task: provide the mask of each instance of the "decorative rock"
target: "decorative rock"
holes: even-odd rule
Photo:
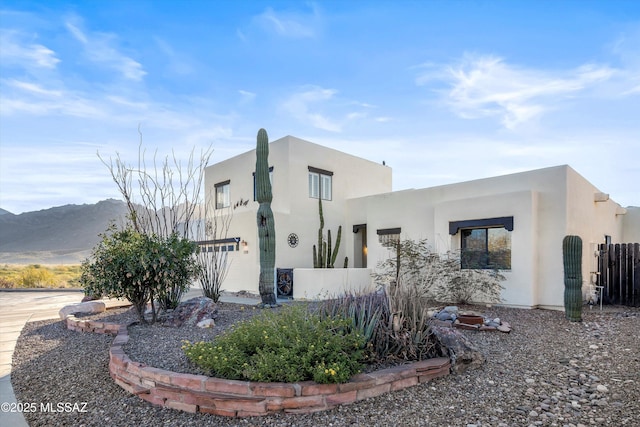
[[[477,368],[485,362],[485,358],[467,338],[461,333],[455,329],[451,328],[442,328],[437,326],[432,328],[433,333],[440,343],[443,348],[446,352],[443,356],[449,356],[452,365],[451,369],[455,372],[460,373],[470,369]]]
[[[87,314],[100,313],[106,311],[106,306],[104,302],[100,301],[89,301],[76,304],[68,305],[64,307],[59,311],[59,315],[62,320],[64,320],[70,315],[78,313],[83,313]]]
[[[457,306],[446,306],[442,311],[450,313],[455,314],[457,315],[459,310]]]
[[[204,297],[196,297],[180,303],[172,312],[168,314],[164,324],[168,326],[179,327],[184,325],[189,326],[195,326],[202,321],[208,319],[210,320],[216,317],[218,308],[216,304],[212,299]]]
[[[214,327],[215,325],[214,319],[203,319],[202,321],[198,322],[196,326],[200,328],[207,328]]]
[[[596,388],[598,392],[604,393],[608,392],[608,388],[605,386],[601,384],[598,384]]]

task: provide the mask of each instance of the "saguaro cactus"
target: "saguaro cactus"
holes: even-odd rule
[[[327,235],[327,240],[325,243],[323,236],[324,220],[321,197],[319,199],[319,208],[320,226],[318,230],[318,244],[313,246],[313,258],[314,268],[334,268],[334,266],[340,246],[342,230],[342,226],[339,226],[335,246],[333,249],[332,244],[331,230],[328,230]],[[345,266],[346,264],[348,261],[345,261]]]
[[[579,236],[567,235],[563,240],[564,285],[565,284],[564,296],[565,314],[567,319],[573,322],[581,321],[582,301],[582,241]]]
[[[272,194],[272,189],[269,176],[268,157],[269,152],[268,141],[268,136],[266,130],[260,129],[257,135],[256,162],[256,196],[259,206],[257,213],[257,221],[259,241],[260,262],[259,290],[263,306],[273,306],[277,305],[274,289],[274,274],[276,247],[275,244],[275,229],[273,213],[271,208]]]

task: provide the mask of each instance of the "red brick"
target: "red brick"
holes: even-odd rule
[[[242,395],[250,395],[250,383],[245,381],[227,380],[216,378],[208,378],[204,383],[204,389],[208,391],[223,393],[228,393]]]
[[[450,366],[450,359],[443,357],[438,358],[434,358],[413,363],[417,373],[420,374],[424,371],[434,369],[439,369],[446,366]]]
[[[104,325],[106,325],[102,322],[99,322],[93,321],[88,324],[93,328],[98,329],[104,329]]]
[[[158,387],[154,389],[153,393],[157,396],[164,399],[168,400],[172,400],[177,402],[181,402],[182,398],[183,392],[175,389],[163,388]]]
[[[301,393],[302,396],[317,395],[325,395],[334,394],[338,392],[338,384],[320,384],[313,382],[306,382],[301,384],[302,388]]]
[[[269,398],[271,399],[267,399],[266,408],[267,412],[278,412],[283,410],[282,402],[285,400],[281,398]]]
[[[344,404],[349,404],[355,402],[357,397],[357,393],[356,389],[351,391],[342,393],[338,393],[330,395],[325,396],[325,401],[328,407],[331,407]]]
[[[171,375],[171,384],[173,385],[191,390],[200,391],[204,390],[204,383],[208,377],[201,375],[184,374],[180,373],[175,373]]]
[[[421,375],[419,375],[419,382],[422,383],[427,382],[431,380],[439,377],[443,377],[449,375],[449,370],[448,368],[444,369],[438,370],[429,371]]]
[[[368,374],[360,374],[353,376],[349,382],[338,385],[338,392],[346,392],[354,390],[359,390],[369,388],[376,384],[375,378],[372,377]]]
[[[413,376],[415,377],[404,378],[404,379],[397,380],[391,383],[391,391],[394,391],[399,390],[417,385],[419,381],[418,382],[418,377]]]
[[[280,397],[293,397],[296,395],[294,386],[292,384],[280,383],[267,383],[253,382],[248,385],[253,395],[257,396]]]
[[[126,367],[126,371],[132,375],[134,375],[138,377],[139,378],[143,377],[144,375],[143,369],[146,365],[136,362],[129,362]]]
[[[145,367],[143,371],[146,377],[154,381],[154,382],[163,384],[167,385],[171,385],[171,376],[172,372],[153,367]]]
[[[326,407],[325,401],[323,396],[306,396],[302,397],[296,397],[285,399],[283,400],[282,405],[284,409],[320,407]]]
[[[356,400],[361,400],[366,399],[384,394],[390,391],[391,386],[388,382],[387,384],[382,384],[378,385],[365,389],[357,390],[357,395]]]
[[[414,364],[402,365],[388,368],[368,374],[376,379],[376,384],[381,384],[415,376],[416,374],[416,369]]]
[[[203,413],[207,413],[220,416],[233,417],[237,416],[236,415],[236,411],[234,410],[230,410],[218,409],[214,407],[200,406],[199,411]]]
[[[164,406],[170,408],[179,410],[187,412],[193,413],[197,412],[197,405],[191,404],[187,404],[182,402],[170,400],[167,400]]]
[[[233,399],[231,400],[223,400],[216,402],[216,409],[222,409],[249,412],[259,413],[264,414],[266,413],[266,400],[258,400],[260,401],[241,399]]]
[[[151,393],[147,394],[140,394],[139,396],[141,399],[146,401],[152,404],[160,406],[164,406],[165,402],[165,399],[161,397]]]

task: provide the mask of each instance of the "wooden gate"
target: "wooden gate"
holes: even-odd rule
[[[597,285],[603,286],[602,291],[603,303],[608,304],[617,304],[631,306],[640,306],[640,243],[630,243],[628,244],[603,244],[599,245]]]

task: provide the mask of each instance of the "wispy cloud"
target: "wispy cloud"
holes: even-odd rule
[[[18,64],[28,69],[32,67],[51,69],[55,68],[60,61],[55,52],[43,44],[26,41],[27,35],[14,30],[0,30],[0,44],[2,48],[0,53],[2,61],[5,65],[12,64]]]
[[[440,67],[429,64],[417,78],[416,84],[423,86],[438,80],[447,84],[447,90],[443,91],[445,100],[452,110],[462,118],[497,117],[506,128],[512,129],[553,109],[558,100],[583,94],[586,90],[612,78],[618,71],[605,65],[587,64],[571,70],[557,72],[521,67],[509,64],[501,57],[486,55],[482,56],[472,55],[465,55],[459,63]]]
[[[87,32],[82,29],[82,20],[74,15],[66,20],[65,25],[71,35],[83,45],[86,56],[93,62],[104,65],[119,72],[123,76],[127,79],[135,81],[140,81],[147,73],[141,64],[128,56],[122,53],[115,47],[117,40],[115,34],[95,32]]]
[[[310,87],[303,91],[295,93],[288,98],[283,104],[283,109],[300,121],[315,127],[321,129],[333,132],[340,132],[342,127],[338,122],[317,111],[317,105],[325,102],[331,100],[337,91],[333,89],[326,89],[318,87]]]
[[[315,4],[311,4],[311,10],[307,12],[297,11],[277,11],[271,8],[267,8],[264,12],[254,17],[252,21],[268,32],[277,34],[278,36],[290,38],[313,38],[317,36],[321,28],[322,22],[322,17],[318,8]],[[245,32],[238,29],[238,34],[242,39],[246,38]]]

